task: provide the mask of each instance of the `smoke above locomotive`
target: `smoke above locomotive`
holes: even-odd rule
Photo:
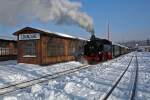
[[[15,25],[19,23],[26,22],[32,22],[33,20],[37,20],[37,19],[44,23],[53,22],[56,24],[61,25],[76,25],[87,30],[89,32],[93,34],[94,32],[93,23],[93,19],[84,12],[81,11],[82,4],[79,2],[72,1],[68,0],[0,0],[0,9],[1,7],[0,14],[0,21],[2,24],[11,25]]]

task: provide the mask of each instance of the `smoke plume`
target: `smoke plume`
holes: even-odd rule
[[[81,11],[82,4],[78,2],[75,2],[67,0],[0,0],[0,22],[1,24],[14,25],[23,21],[26,22],[30,22],[37,19],[43,22],[47,22],[51,21],[59,25],[64,24],[69,25],[73,25],[75,24],[81,27],[86,29],[88,31],[93,33],[94,31],[93,25],[93,21],[91,17],[86,14],[86,13]]]

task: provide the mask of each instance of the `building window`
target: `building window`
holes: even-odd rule
[[[51,38],[48,42],[48,56],[63,56],[64,54],[64,42],[62,40],[54,38]]]
[[[69,55],[75,55],[77,47],[74,46],[76,46],[74,41],[71,41],[69,44]]]
[[[32,41],[26,41],[24,44],[24,57],[31,57],[36,56],[36,41],[34,40],[30,40]]]
[[[2,45],[3,48],[7,48],[9,43],[7,42],[3,42]]]

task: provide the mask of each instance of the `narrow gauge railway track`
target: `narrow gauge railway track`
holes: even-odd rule
[[[116,80],[112,85],[113,86],[109,88],[106,92],[107,93],[105,93],[101,96],[99,100],[107,100],[112,93],[113,91],[117,86],[120,82],[123,77],[131,64],[131,63],[133,59],[134,56],[136,60],[135,61],[135,71],[133,83],[131,91],[129,96],[129,100],[134,100],[135,95],[136,91],[136,86],[138,75],[138,65],[137,54],[134,55],[136,56],[133,55],[130,60],[126,68]]]
[[[34,85],[39,83],[43,83],[49,80],[51,80],[59,77],[65,75],[70,74],[83,69],[89,68],[91,65],[84,65],[74,68],[69,69],[64,71],[53,73],[55,74],[50,74],[44,75],[44,76],[29,80],[18,83],[5,86],[0,88],[0,95],[4,95],[17,90],[26,88]],[[119,61],[125,57],[124,55],[123,57],[122,57],[118,60],[116,62]],[[114,62],[110,62],[113,63],[114,63]]]
[[[91,66],[89,65],[84,65],[74,68],[59,72],[56,73],[51,75],[52,74],[48,74],[44,76],[30,80],[19,83],[14,84],[10,85],[0,88],[0,95],[4,95],[11,92],[21,89],[32,86],[32,85],[45,82],[49,80],[54,79],[63,75],[65,75],[73,73],[80,70],[85,69]]]

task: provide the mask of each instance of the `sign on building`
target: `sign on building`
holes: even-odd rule
[[[31,40],[40,39],[40,34],[38,33],[34,33],[32,34],[19,34],[19,40]]]

